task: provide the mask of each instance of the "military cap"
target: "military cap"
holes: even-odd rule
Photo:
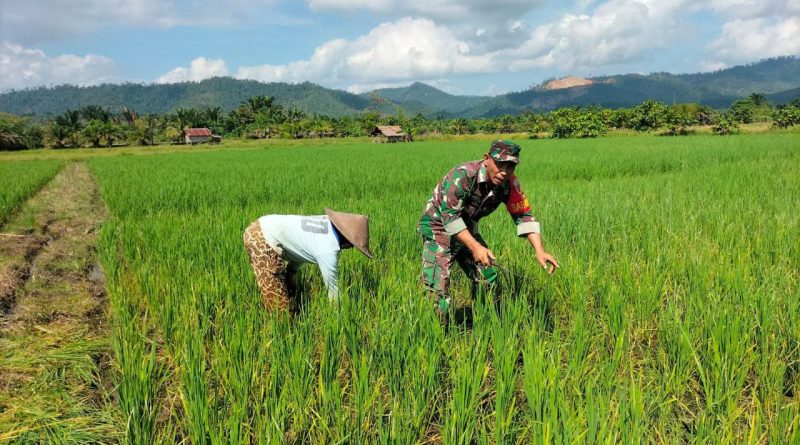
[[[496,161],[503,162],[510,162],[519,163],[520,146],[509,140],[494,140],[492,143],[489,153],[492,158]]]

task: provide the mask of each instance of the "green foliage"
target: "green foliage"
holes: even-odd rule
[[[28,161],[0,162],[0,198],[0,225],[4,224],[8,219],[11,213],[23,202],[39,190],[45,184],[56,175],[64,163],[48,160],[46,161]]]
[[[731,107],[731,116],[736,122],[743,123],[751,123],[753,120],[753,115],[755,111],[755,107],[753,103],[748,100],[740,100],[733,103]]]
[[[43,146],[44,132],[40,126],[32,122],[29,118],[16,116],[9,114],[0,112],[0,150],[13,150],[39,148]]]
[[[738,133],[740,129],[736,118],[730,114],[724,114],[719,116],[716,123],[712,126],[712,130],[715,134],[720,135],[727,135],[734,134]]]
[[[800,123],[800,104],[795,105],[791,104],[790,105],[780,106],[776,108],[773,114],[773,125],[778,128],[787,128]]]
[[[683,104],[669,107],[666,113],[665,120],[666,130],[660,135],[671,136],[683,136],[695,133],[690,127],[698,123],[694,117],[702,112],[700,106],[695,106],[698,104]]]
[[[637,106],[632,110],[630,118],[630,128],[639,131],[650,131],[658,129],[665,124],[668,116],[668,107],[663,103],[648,99],[641,104]]]
[[[745,443],[752,437],[776,443],[795,443],[800,416],[796,403],[800,301],[793,297],[800,276],[797,134],[771,134],[728,137],[693,136],[680,139],[640,137],[581,140],[542,140],[528,143],[529,154],[516,171],[539,218],[549,227],[544,240],[563,266],[554,276],[546,277],[502,209],[481,221],[481,230],[501,264],[500,314],[491,300],[470,302],[469,283],[454,269],[452,289],[458,314],[472,308],[471,327],[456,319],[443,330],[418,282],[420,243],[413,227],[433,184],[456,163],[480,157],[489,141],[422,142],[398,148],[370,143],[318,144],[250,150],[93,159],[91,163],[112,216],[99,245],[107,276],[118,373],[126,399],[121,416],[132,421],[128,439],[136,444],[158,436],[171,443],[594,443],[656,443],[665,438],[674,443]],[[241,230],[264,213],[319,214],[325,206],[369,215],[374,262],[351,250],[340,255],[342,299],[330,303],[318,271],[312,266],[301,267],[297,280],[304,305],[297,317],[266,313],[241,242]],[[154,344],[158,347],[155,365],[149,355]]]
[[[548,114],[552,137],[557,138],[565,138],[576,137],[583,138],[600,136],[606,133],[607,128],[598,110],[594,108],[579,108],[563,108],[552,112]]]

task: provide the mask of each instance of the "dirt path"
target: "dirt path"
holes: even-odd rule
[[[68,165],[47,185],[24,205],[21,211],[1,230],[0,241],[0,442],[9,441],[53,443],[115,442],[118,429],[106,371],[110,354],[109,336],[105,320],[105,296],[102,272],[97,265],[95,252],[97,232],[107,213],[87,165],[82,162]]]

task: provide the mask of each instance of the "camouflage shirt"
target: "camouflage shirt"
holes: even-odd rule
[[[533,216],[528,202],[516,176],[512,175],[509,180],[498,186],[494,186],[488,178],[487,171],[481,160],[477,160],[458,165],[449,172],[435,188],[418,223],[418,232],[432,239],[435,234],[444,232],[451,237],[466,228],[472,233],[477,232],[477,222],[483,217],[493,212],[501,203],[505,204],[517,228],[517,235],[522,236],[531,233],[540,233],[540,226]]]

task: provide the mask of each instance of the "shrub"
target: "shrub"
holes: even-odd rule
[[[642,104],[637,106],[632,110],[630,124],[632,129],[639,131],[651,131],[659,128],[665,123],[668,112],[668,107],[663,103],[651,100],[645,100]]]
[[[739,126],[737,121],[734,117],[729,114],[726,114],[719,117],[716,124],[712,127],[712,131],[716,134],[720,135],[724,135],[735,134],[739,132]]]
[[[596,110],[589,108],[584,109],[578,108],[563,108],[549,113],[549,118],[552,131],[551,136],[555,138],[563,138],[578,137],[583,138],[600,136],[607,132],[607,128],[600,115]]]
[[[800,106],[787,105],[777,108],[773,113],[773,126],[780,128],[787,128],[794,125],[800,124]]]

